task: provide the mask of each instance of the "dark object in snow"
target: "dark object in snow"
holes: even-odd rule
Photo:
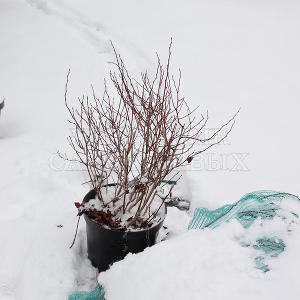
[[[190,162],[194,159],[193,158],[192,156],[188,156],[190,157],[186,157],[188,158],[186,159],[188,163],[192,163]]]
[[[74,202],[75,207],[78,209],[81,207],[81,203],[77,202]]]
[[[4,107],[4,99],[0,104],[0,114],[1,116],[1,112]]]
[[[179,209],[180,210],[184,210],[188,211],[190,208],[190,202],[187,200],[183,199],[179,197],[172,197],[167,203],[166,201],[166,206],[171,207],[175,207]]]
[[[107,270],[111,264],[124,258],[129,253],[137,253],[142,251],[147,247],[154,245],[159,231],[162,226],[164,220],[162,220],[156,225],[148,229],[136,231],[127,231],[115,229],[111,229],[107,226],[104,226],[91,219],[84,212],[84,217],[86,222],[87,242],[88,256],[94,266],[97,267],[100,272]],[[91,190],[83,199],[83,204],[95,198],[96,194],[95,190]]]
[[[56,226],[59,228],[63,228],[63,226],[64,225],[60,224]]]

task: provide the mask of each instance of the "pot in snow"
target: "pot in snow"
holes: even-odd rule
[[[144,229],[137,231],[127,231],[115,229],[111,229],[98,223],[91,219],[84,213],[84,216],[86,223],[87,243],[88,257],[91,261],[93,266],[97,267],[100,272],[108,269],[111,264],[122,259],[129,253],[137,253],[142,251],[147,247],[154,245],[159,231],[162,226],[164,219],[159,222],[159,223],[148,229]],[[96,195],[95,190],[91,190],[83,199],[83,203],[87,202],[91,199],[95,199]]]

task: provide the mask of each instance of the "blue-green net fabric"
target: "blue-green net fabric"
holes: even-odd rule
[[[286,193],[271,191],[258,191],[247,194],[234,204],[225,205],[215,210],[211,211],[205,208],[196,208],[192,219],[189,225],[188,229],[200,229],[209,228],[213,229],[231,220],[235,219],[242,224],[245,230],[245,236],[247,236],[247,231],[256,220],[259,220],[261,229],[257,232],[255,240],[246,241],[241,238],[239,241],[242,247],[253,247],[257,252],[255,259],[256,267],[264,272],[268,272],[270,268],[265,262],[266,258],[276,257],[283,252],[286,246],[284,237],[292,232],[293,225],[299,222],[299,216],[293,209],[286,208],[283,204],[287,201],[291,201],[300,206],[300,202],[298,197],[294,195]],[[264,232],[263,228],[268,223],[273,222],[278,217],[282,222],[281,229],[274,232],[263,233],[262,236],[260,232]]]
[[[247,194],[234,204],[227,204],[215,210],[209,210],[206,208],[196,208],[192,219],[187,229],[202,229],[209,228],[214,229],[219,226],[234,219],[241,223],[245,230],[245,239],[239,238],[238,241],[242,247],[251,247],[257,252],[255,258],[255,264],[257,268],[264,272],[271,270],[265,261],[268,258],[276,257],[283,252],[286,246],[284,239],[286,236],[292,233],[294,225],[299,223],[299,216],[293,206],[287,207],[283,204],[288,201],[294,202],[299,207],[298,211],[300,211],[300,199],[294,195],[286,193],[271,191],[258,191]],[[98,287],[91,292],[74,292],[69,296],[69,300],[105,300],[104,293],[104,289]],[[260,230],[257,231],[256,237],[252,240],[247,239],[247,232],[256,221],[260,221]],[[281,220],[279,229],[274,232],[270,231],[265,232],[263,228],[277,219]]]
[[[103,287],[99,287],[98,285],[92,292],[84,292],[80,291],[78,292],[74,292],[69,296],[68,300],[105,300],[105,295]]]

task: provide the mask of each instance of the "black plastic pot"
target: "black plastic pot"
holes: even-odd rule
[[[94,266],[97,267],[100,272],[108,269],[111,264],[124,258],[129,253],[137,253],[142,251],[147,247],[154,245],[159,231],[162,226],[164,220],[149,229],[138,231],[123,231],[114,229],[110,229],[97,223],[84,214],[86,224],[87,242],[88,256]],[[95,199],[96,193],[93,189],[84,197],[83,202],[87,202],[91,199]]]

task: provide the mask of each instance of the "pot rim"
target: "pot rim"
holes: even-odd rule
[[[123,229],[111,228],[107,225],[104,225],[97,222],[89,217],[88,217],[86,213],[83,214],[86,221],[87,223],[87,219],[91,222],[99,227],[99,228],[121,233],[121,232],[126,233],[133,233],[138,232],[149,231],[158,227],[159,228],[161,227],[166,217],[167,213],[167,206],[165,202],[163,205],[165,208],[164,215],[160,221],[153,226],[146,228],[141,229],[141,228],[134,229],[130,229],[124,230]],[[92,189],[86,194],[82,202],[83,203],[87,203],[89,200],[94,199],[95,199],[96,193],[95,189]],[[112,184],[108,184],[102,187],[110,186],[113,186],[118,185],[114,183]],[[90,197],[88,195],[94,195]]]

